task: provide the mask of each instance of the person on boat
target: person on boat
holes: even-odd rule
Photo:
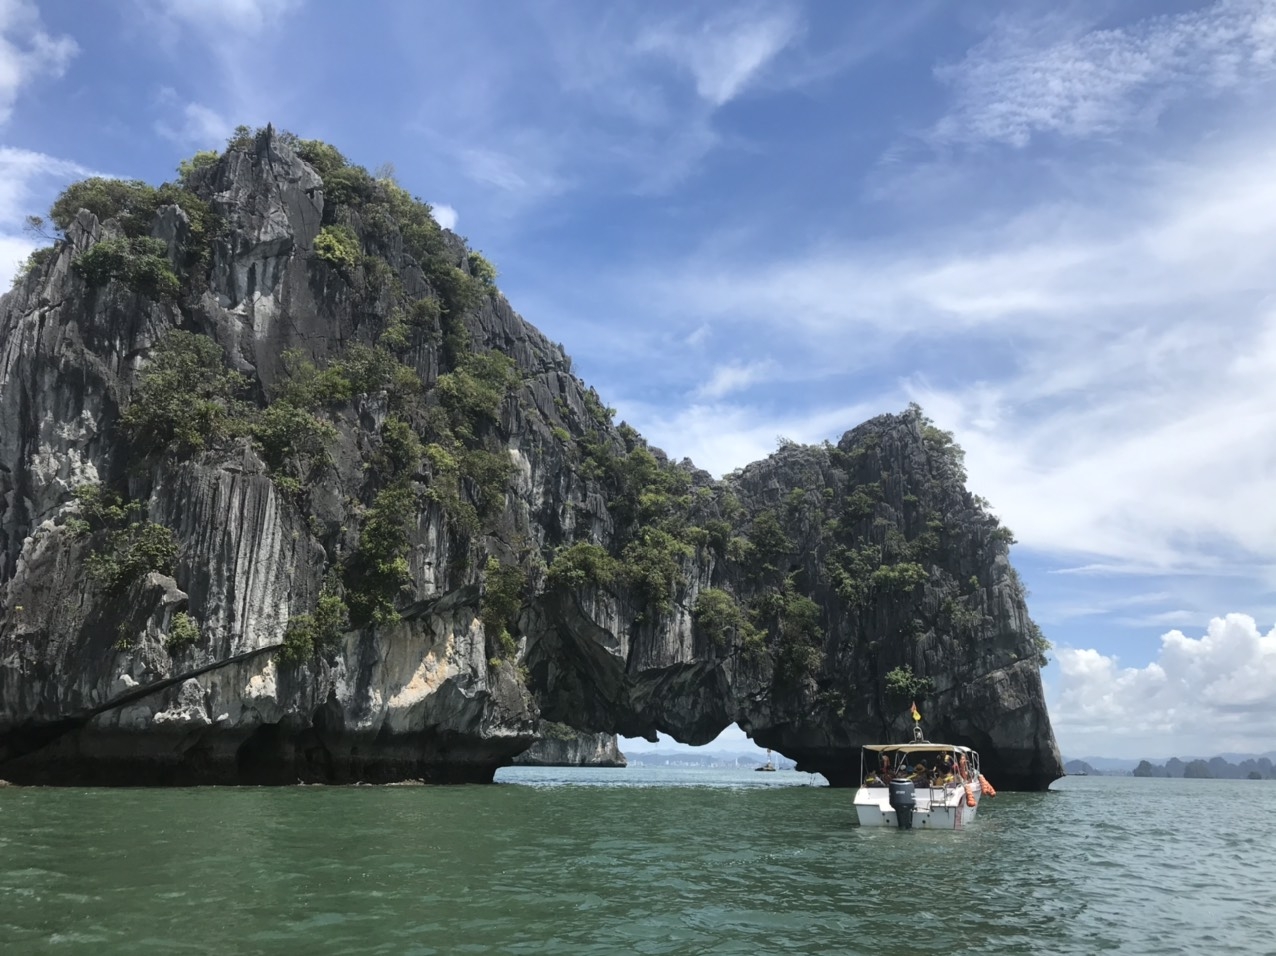
[[[912,778],[913,782],[917,785],[922,786],[929,786],[930,780],[930,773],[924,761],[920,761],[916,764]]]
[[[882,781],[882,786],[889,786],[894,777],[889,756],[883,753],[881,756],[880,765],[877,774],[878,778]]]

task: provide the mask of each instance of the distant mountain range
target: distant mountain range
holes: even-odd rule
[[[1124,776],[1245,778],[1257,774],[1264,779],[1276,779],[1276,750],[1260,754],[1227,753],[1208,758],[1188,756],[1170,758],[1160,763],[1144,760],[1088,756],[1084,758],[1066,760],[1064,766],[1069,775],[1115,775]],[[736,769],[753,769],[765,763],[766,757],[763,751],[745,752],[716,751],[685,748],[687,749],[626,752],[624,756],[630,766],[653,767],[685,767]],[[779,770],[795,770],[794,761],[773,753],[772,763]]]
[[[1260,754],[1227,753],[1207,758],[1192,756],[1172,757],[1162,763],[1155,763],[1148,759],[1139,760],[1118,758],[1090,757],[1066,760],[1064,766],[1069,775],[1130,775],[1150,777],[1196,777],[1237,778],[1256,777],[1270,779],[1276,775],[1276,750]]]
[[[751,753],[666,751],[650,751],[644,752],[624,753],[629,766],[656,767],[660,766],[753,769],[766,763],[765,754]],[[772,764],[779,770],[792,770],[796,766],[793,761],[776,754],[772,756]]]

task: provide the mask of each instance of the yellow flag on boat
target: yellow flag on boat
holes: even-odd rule
[[[911,714],[914,721],[921,721],[921,715],[916,706],[915,701],[911,705]]]

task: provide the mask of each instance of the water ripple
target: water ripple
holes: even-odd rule
[[[20,953],[389,953],[644,954],[870,953],[877,956],[934,952],[1016,954],[1276,953],[1276,867],[1270,842],[1276,829],[1276,783],[1073,778],[1052,794],[1004,794],[982,806],[978,823],[963,832],[906,833],[855,828],[849,793],[810,786],[796,774],[760,782],[746,773],[615,771],[514,771],[500,787],[129,790],[0,790],[0,951]]]

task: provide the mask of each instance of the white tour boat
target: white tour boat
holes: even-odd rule
[[[860,826],[939,829],[961,829],[975,819],[981,795],[994,796],[996,792],[981,774],[978,753],[969,747],[931,742],[924,739],[919,723],[914,724],[914,741],[903,744],[866,744],[861,751],[860,786],[855,795],[854,803]],[[866,768],[867,755],[872,755],[873,765]],[[919,721],[920,715],[913,709],[914,719]]]

